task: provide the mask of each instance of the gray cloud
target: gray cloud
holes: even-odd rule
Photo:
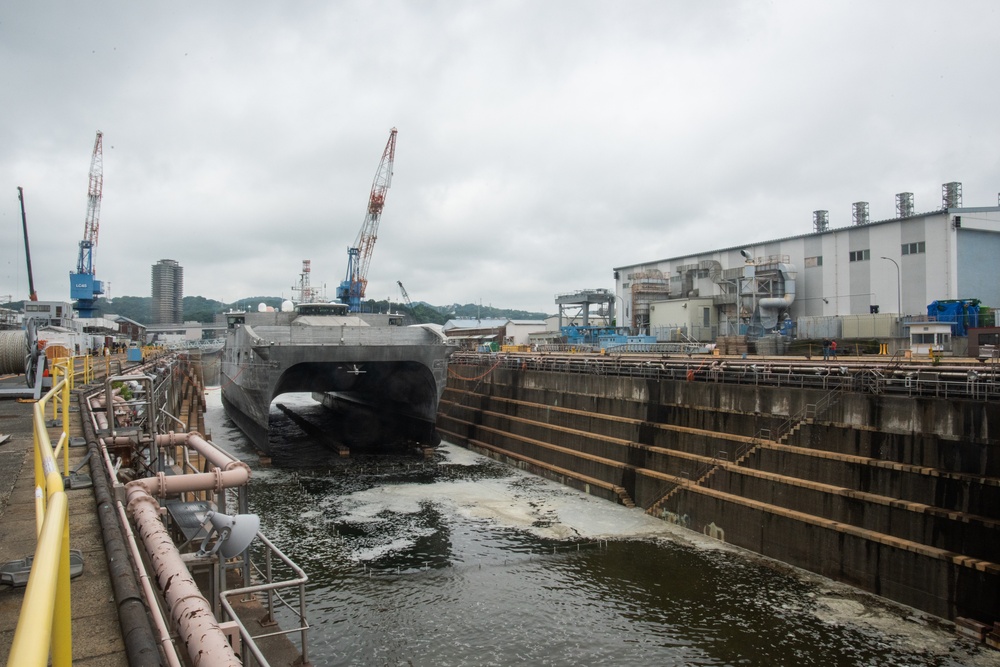
[[[27,295],[16,186],[25,186],[36,284],[42,298],[68,298],[68,274],[74,267],[86,209],[87,172],[95,130],[104,131],[105,186],[96,267],[115,295],[148,295],[150,265],[165,257],[185,266],[185,293],[227,300],[262,294],[290,294],[303,258],[312,260],[314,283],[327,283],[330,295],[346,269],[346,251],[361,226],[375,168],[391,127],[399,127],[396,167],[371,266],[368,297],[398,299],[400,279],[413,299],[442,304],[472,301],[553,312],[553,295],[585,287],[611,287],[613,266],[810,231],[812,210],[829,209],[833,226],[849,224],[852,201],[870,201],[872,219],[893,217],[895,192],[913,191],[918,211],[939,208],[941,183],[963,181],[966,205],[995,205],[1000,182],[996,85],[998,11],[992,2],[799,3],[579,2],[455,3],[174,3],[170,5],[35,3],[7,11],[0,24],[0,81],[8,95],[0,113],[0,181],[10,189],[0,200],[0,294]]]

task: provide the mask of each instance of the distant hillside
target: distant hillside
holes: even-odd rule
[[[497,308],[470,303],[463,305],[455,304],[448,306],[432,307],[440,313],[450,313],[449,319],[475,319],[479,318],[490,319],[497,319],[508,318],[516,320],[541,320],[549,315],[545,313],[534,312],[512,309]]]
[[[380,301],[364,301],[363,310],[378,312],[404,312],[410,314],[415,322],[443,324],[450,319],[501,318],[536,320],[544,319],[547,315],[543,313],[468,304],[463,305],[435,306],[422,302],[414,303],[411,312],[404,304],[384,300]],[[277,297],[252,296],[228,304],[198,296],[187,296],[182,301],[184,321],[213,322],[215,315],[231,310],[256,310],[261,303],[278,309],[284,299]],[[151,297],[120,296],[113,299],[110,303],[103,299],[97,299],[98,311],[122,316],[143,324],[151,324]]]
[[[152,320],[152,297],[139,297],[123,296],[114,298],[110,303],[103,299],[97,299],[97,309],[102,313],[119,315],[143,324],[150,324]],[[224,313],[228,306],[221,302],[204,298],[200,296],[191,296],[182,298],[182,314],[184,321],[212,322],[216,313]],[[261,299],[254,300],[254,308]],[[280,298],[275,300],[278,306],[281,302]]]

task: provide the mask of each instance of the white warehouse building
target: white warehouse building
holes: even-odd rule
[[[869,222],[867,202],[854,203],[853,225],[830,230],[827,211],[815,211],[812,233],[614,268],[616,301],[623,309],[621,323],[652,333],[663,327],[683,327],[691,338],[706,341],[718,336],[763,335],[795,321],[802,336],[803,322],[864,316],[899,322],[906,316],[925,316],[932,301],[977,299],[986,307],[1000,307],[1000,282],[996,268],[1000,255],[1000,206],[962,207],[961,183],[946,183],[942,188],[942,209],[927,213],[912,213],[913,193],[897,194],[897,218]]]

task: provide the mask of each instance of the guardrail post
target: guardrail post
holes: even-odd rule
[[[72,382],[72,374],[67,369],[67,382],[64,383],[62,391],[62,426],[63,436],[61,439],[63,451],[63,476],[68,477],[70,473],[69,452],[69,440],[70,424],[69,409],[70,389]],[[67,545],[68,543],[68,522],[67,524]]]
[[[54,616],[52,620],[52,666],[72,666],[72,619],[71,610],[70,537],[68,506],[64,511],[63,527],[55,596],[55,605]],[[65,491],[58,491],[62,497],[66,498]],[[68,452],[68,441],[65,448]]]

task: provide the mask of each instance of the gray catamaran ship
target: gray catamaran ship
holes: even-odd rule
[[[440,442],[435,426],[438,403],[447,382],[447,360],[455,348],[431,325],[403,326],[403,315],[348,313],[346,305],[335,303],[305,303],[272,312],[239,312],[227,314],[227,331],[221,366],[221,393],[225,411],[260,451],[269,452],[269,416],[272,399],[286,392],[309,392],[327,407],[344,413],[343,445],[364,448],[403,443],[432,448]]]

